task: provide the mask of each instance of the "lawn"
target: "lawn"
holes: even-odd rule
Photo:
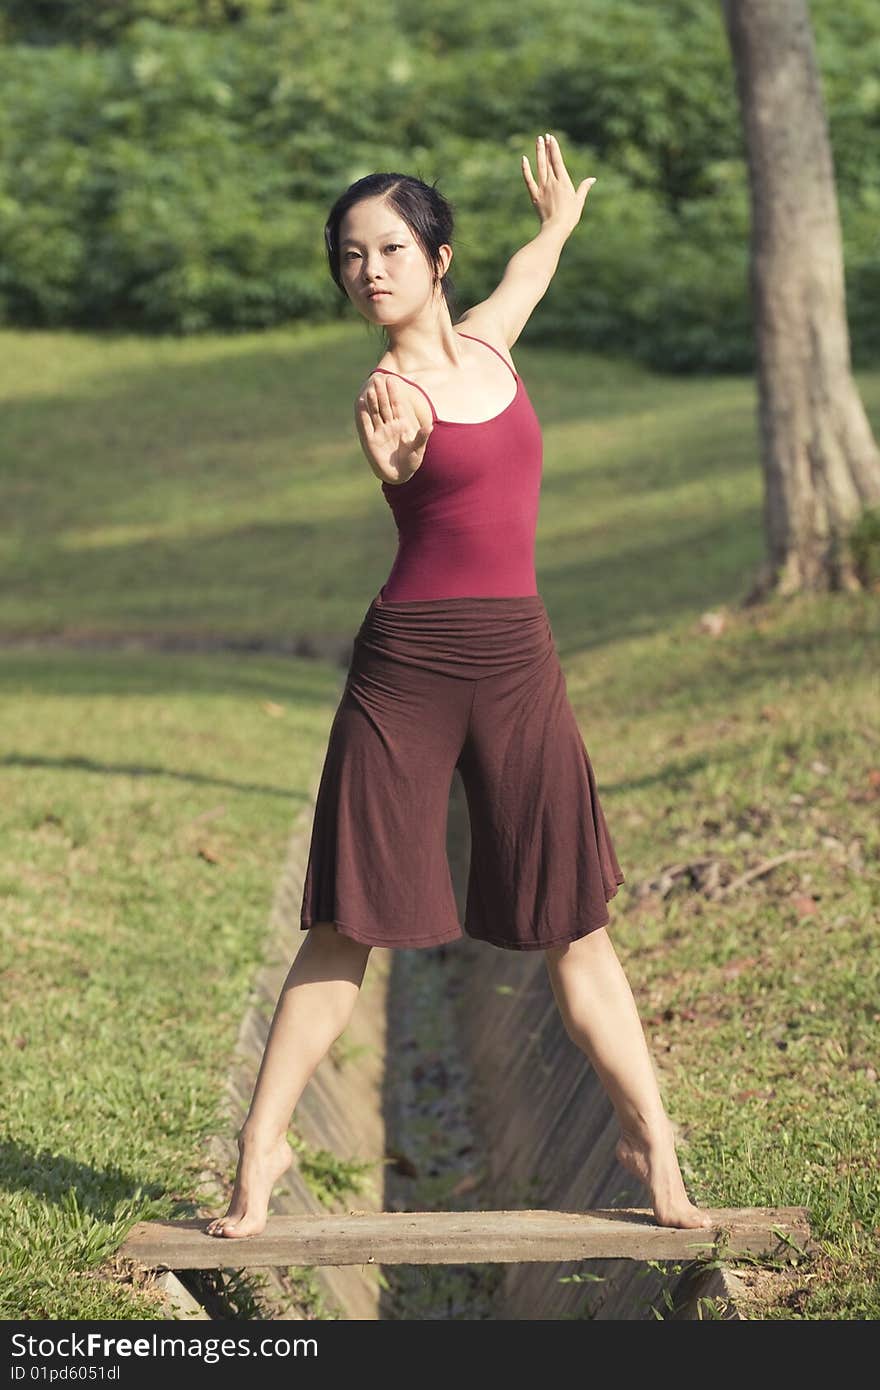
[[[193,1211],[204,1141],[216,1129],[223,1078],[261,949],[289,833],[307,806],[339,688],[338,666],[278,654],[278,645],[315,634],[350,639],[394,558],[393,518],[354,438],[351,402],[378,349],[362,329],[340,326],[185,340],[1,331],[0,638],[0,756],[0,890],[5,1052],[2,1318],[162,1317],[150,1293],[113,1273],[112,1254],[132,1221]],[[545,475],[537,549],[538,577],[627,883],[612,905],[611,930],[640,1006],[671,1114],[686,1135],[686,1177],[693,1198],[710,1205],[807,1205],[822,1254],[769,1285],[754,1315],[774,1319],[878,1317],[878,902],[880,747],[877,594],[803,599],[738,609],[763,548],[753,380],[745,378],[666,379],[623,361],[515,346],[513,354],[545,429]],[[858,378],[870,417],[880,434],[880,372]],[[131,642],[180,642],[176,652]]]

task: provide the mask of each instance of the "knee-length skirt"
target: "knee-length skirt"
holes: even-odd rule
[[[608,903],[624,880],[600,801],[593,768],[572,709],[542,596],[385,602],[379,593],[371,603],[356,636],[345,687],[332,724],[315,806],[301,908],[301,928],[332,920],[338,931],[366,944],[390,947],[431,946],[467,935],[510,950],[542,949],[576,939],[609,923]],[[464,924],[459,921],[446,847],[449,795],[456,767],[466,792],[471,844]]]

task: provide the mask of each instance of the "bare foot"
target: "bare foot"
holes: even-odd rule
[[[206,1234],[229,1238],[243,1238],[261,1233],[265,1227],[268,1216],[268,1202],[277,1179],[292,1165],[293,1151],[284,1137],[269,1149],[241,1133],[238,1138],[239,1161],[231,1201],[225,1216],[213,1219],[206,1228]]]
[[[661,1129],[649,1138],[631,1135],[624,1131],[615,1148],[616,1159],[649,1189],[655,1217],[659,1225],[680,1228],[708,1228],[716,1224],[711,1215],[692,1204],[686,1192],[677,1159],[672,1125],[667,1119]]]

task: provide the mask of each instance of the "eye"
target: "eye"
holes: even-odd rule
[[[398,249],[403,249],[399,244],[392,244],[385,249],[391,250]]]

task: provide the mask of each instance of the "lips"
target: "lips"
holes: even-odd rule
[[[378,291],[374,292],[370,292],[368,295],[368,298],[373,299],[389,294],[391,292],[383,291]]]

